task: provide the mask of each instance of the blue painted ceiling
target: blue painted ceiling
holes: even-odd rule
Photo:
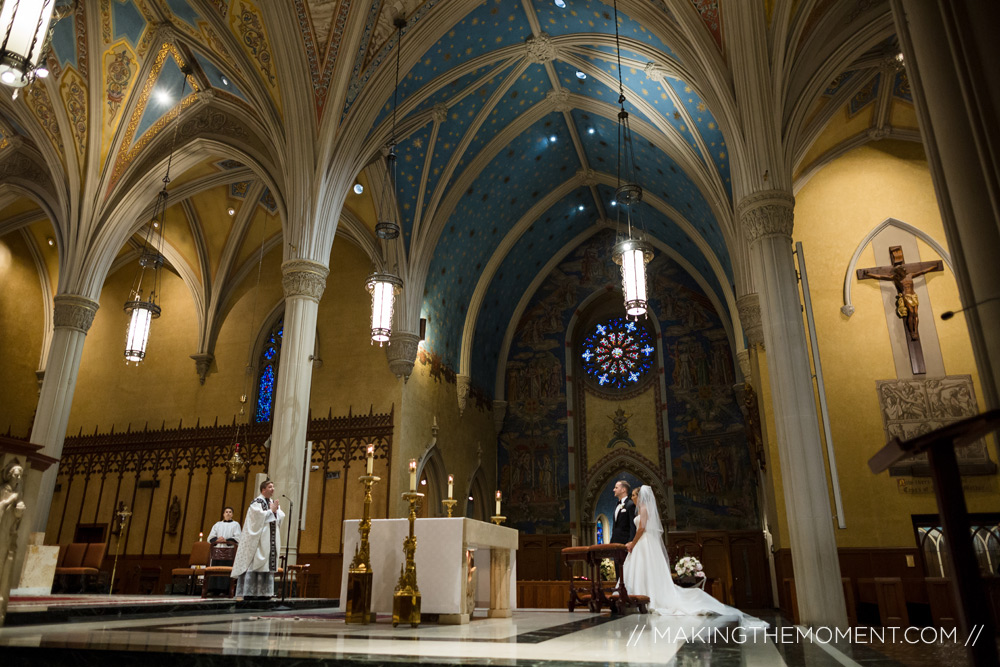
[[[398,137],[398,198],[402,213],[403,237],[408,253],[427,252],[412,239],[415,223],[424,244],[434,247],[423,292],[422,316],[429,320],[425,345],[458,371],[467,311],[483,270],[507,234],[538,203],[560,188],[562,194],[536,218],[524,220],[527,229],[500,261],[477,317],[471,369],[474,384],[492,391],[501,342],[519,299],[550,258],[603,216],[614,220],[613,187],[590,188],[567,182],[584,167],[615,177],[617,165],[618,62],[614,48],[595,42],[615,33],[611,8],[599,0],[567,0],[565,9],[548,0],[536,0],[528,5],[544,32],[558,41],[559,55],[549,64],[530,63],[522,50],[498,50],[522,44],[532,35],[531,21],[523,4],[488,1],[461,19],[402,76],[398,92],[399,124],[422,113],[423,124],[407,123],[409,135]],[[720,228],[703,192],[679,164],[697,164],[731,197],[728,150],[713,114],[688,83],[675,78],[649,79],[638,65],[654,60],[662,64],[677,57],[654,31],[619,11],[619,33],[626,43],[621,74],[632,125],[639,184],[682,216],[708,246],[731,284],[733,270]],[[648,234],[686,258],[721,299],[724,294],[707,258],[674,220],[645,202],[639,208]],[[588,109],[575,108],[568,117],[545,105],[547,95],[558,88],[590,100]],[[393,98],[390,93],[371,131],[392,121]],[[424,112],[443,103],[449,109],[434,138],[435,122]],[[448,212],[433,208],[435,199],[457,194],[462,190],[456,206]],[[393,40],[381,56],[383,65],[394,66]],[[490,143],[504,131],[512,135],[502,143]],[[473,173],[472,163],[487,164]],[[577,76],[578,67],[588,75],[583,80]],[[655,134],[644,137],[636,127]],[[522,128],[511,134],[512,123]]]

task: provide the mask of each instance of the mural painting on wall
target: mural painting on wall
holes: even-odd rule
[[[743,414],[733,388],[736,381],[728,337],[713,306],[689,274],[662,255],[650,265],[651,296],[661,323],[667,391],[668,421],[677,530],[712,529],[736,530],[754,528],[759,514],[755,468],[751,462]]]
[[[649,266],[652,310],[660,319],[661,338],[668,388],[667,403],[678,529],[750,529],[756,524],[757,502],[743,419],[733,391],[735,378],[729,344],[719,316],[694,279],[660,252]],[[585,241],[550,273],[533,297],[516,328],[505,373],[507,416],[499,439],[498,462],[509,525],[525,532],[570,533],[569,483],[565,355],[566,330],[572,317],[583,300],[602,289],[619,290],[619,270],[609,257],[615,233],[606,230]]]

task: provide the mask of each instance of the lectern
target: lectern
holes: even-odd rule
[[[995,628],[970,536],[970,525],[955,450],[959,446],[967,445],[1000,428],[1000,408],[966,419],[905,441],[895,438],[869,460],[869,468],[877,475],[904,457],[927,452],[935,493],[948,550],[952,554],[951,569],[952,592],[958,604],[959,628],[969,638],[968,651],[974,665],[982,667],[1000,664],[995,639]],[[980,628],[973,632],[973,626]]]

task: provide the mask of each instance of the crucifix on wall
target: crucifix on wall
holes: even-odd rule
[[[905,263],[901,245],[889,247],[891,265],[861,269],[856,272],[858,280],[871,279],[892,281],[897,291],[895,313],[903,322],[912,372],[916,374],[925,374],[926,372],[919,334],[919,319],[918,314],[919,304],[913,281],[917,277],[933,271],[943,271],[943,262],[939,260],[913,263]]]

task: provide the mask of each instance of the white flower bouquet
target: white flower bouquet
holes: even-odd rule
[[[608,557],[602,560],[600,567],[601,581],[615,581],[615,570],[614,561]]]
[[[677,561],[675,565],[675,571],[679,577],[686,577],[705,578],[702,565],[698,559],[692,556],[685,556]]]

